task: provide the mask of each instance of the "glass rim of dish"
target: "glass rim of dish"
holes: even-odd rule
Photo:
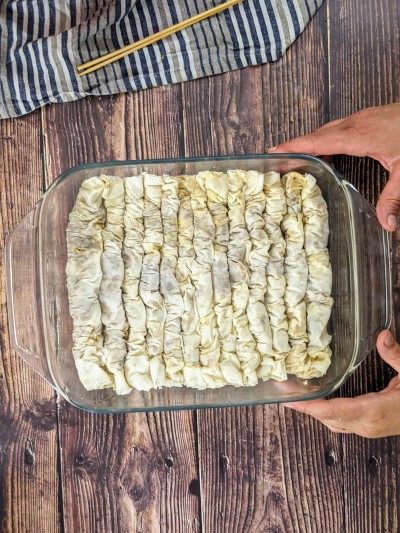
[[[113,168],[132,166],[156,165],[161,164],[223,162],[230,161],[235,162],[267,159],[272,160],[296,160],[308,162],[312,162],[325,169],[345,193],[348,209],[351,233],[354,239],[354,218],[351,211],[351,198],[344,185],[346,184],[356,191],[358,190],[350,184],[329,164],[317,157],[304,154],[280,154],[260,154],[170,158],[126,160],[86,163],[67,169],[58,176],[42,196],[42,203],[40,207],[39,224],[39,272],[41,280],[43,273],[43,257],[42,248],[43,244],[42,221],[46,199],[62,182],[77,172],[96,169],[103,169],[108,171]],[[357,351],[360,340],[360,333],[357,320],[355,320],[356,328],[354,335],[353,353],[347,369],[340,378],[333,383],[309,394],[291,398],[276,398],[272,401],[267,400],[229,401],[216,404],[212,402],[208,403],[203,401],[201,405],[197,404],[140,407],[114,408],[94,408],[80,403],[69,396],[67,391],[60,386],[53,370],[49,357],[48,324],[43,319],[45,348],[49,371],[53,381],[53,385],[60,394],[73,405],[89,412],[110,414],[121,413],[165,411],[225,407],[276,404],[300,400],[305,401],[324,397],[338,389],[349,376],[357,358]],[[359,305],[358,298],[355,298],[354,313],[357,318],[359,311]],[[41,306],[44,311],[46,303],[44,291],[41,291]],[[358,284],[357,270],[352,276],[356,290]],[[358,259],[356,250],[352,250],[353,260],[357,266]],[[391,308],[390,301],[387,305]]]

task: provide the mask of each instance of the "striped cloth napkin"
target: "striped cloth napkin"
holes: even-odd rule
[[[218,4],[224,0],[112,0],[0,0],[0,118],[20,116],[49,103],[70,101],[90,95],[106,95],[179,82],[277,60],[300,34],[324,0],[247,0],[225,11],[85,77],[77,79],[75,67],[84,62],[148,36]]]

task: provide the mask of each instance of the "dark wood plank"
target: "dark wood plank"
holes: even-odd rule
[[[264,149],[264,132],[262,98],[262,72],[260,67],[252,67],[241,71],[236,71],[213,77],[185,83],[182,88],[184,105],[183,110],[183,121],[185,132],[185,156],[199,156],[262,153]]]
[[[40,113],[34,113],[24,118],[0,121],[0,322],[0,480],[0,528],[1,532],[22,533],[30,531],[53,533],[60,531],[58,507],[57,451],[58,445],[55,393],[51,387],[19,358],[10,346],[5,297],[4,243],[7,236],[20,221],[32,208],[42,194],[41,130]]]
[[[188,490],[192,481],[197,478],[195,458],[194,427],[179,413],[120,415],[89,415],[76,409],[61,401],[59,413],[62,449],[64,517],[66,531],[85,531],[129,533],[133,531],[140,533],[157,531],[198,532],[200,522],[197,508],[197,495]]]
[[[379,0],[329,1],[331,46],[330,61],[332,84],[330,99],[332,118],[345,116],[365,107],[390,103],[399,99],[398,68],[400,58],[399,15],[398,3]],[[366,532],[397,531],[399,527],[400,501],[399,485],[400,438],[382,439],[376,441],[345,435],[343,439],[343,456],[345,503],[345,532]],[[353,183],[368,200],[375,204],[387,178],[386,172],[376,163],[370,160],[345,157],[335,158],[335,164],[347,179]],[[384,388],[393,374],[389,367],[383,363],[374,351],[340,391],[342,396],[352,396]],[[395,316],[399,314],[399,298],[398,261],[400,245],[398,232],[394,240],[394,262]],[[398,315],[395,322],[399,325]]]
[[[79,164],[100,161],[121,160],[125,159],[126,150],[124,114],[125,110],[125,95],[119,95],[110,97],[89,98],[66,105],[54,105],[43,109],[43,135],[45,140],[46,152],[45,172],[46,186],[50,185],[59,174],[68,168]]]
[[[193,411],[183,412],[104,416],[81,412],[60,399],[59,413],[65,531],[127,532],[167,531],[199,531],[200,525],[199,495],[195,489],[198,477]],[[180,88],[176,86],[109,98],[92,98],[64,106],[55,106],[45,110],[44,127],[47,136],[48,156],[48,184],[66,167],[90,161],[180,155],[180,141],[179,116]]]
[[[333,533],[343,531],[342,472],[340,438],[331,434],[318,423],[275,406],[208,410],[198,412],[199,447],[203,520],[205,531],[220,532],[224,531],[251,532],[270,531],[281,532],[328,531]],[[325,6],[284,58],[277,63],[227,74],[183,85],[184,109],[185,155],[261,153],[277,142],[312,130],[329,119],[329,103],[326,91],[328,86],[328,55]]]
[[[182,112],[184,107],[182,103],[181,86],[167,86],[137,93],[130,93],[126,95],[126,158],[131,159],[173,158],[183,156]]]
[[[264,151],[280,142],[309,133],[326,122],[330,119],[329,100],[329,46],[327,17],[328,4],[325,2],[304,31],[280,61],[262,66],[263,78],[262,96],[264,113],[265,143]]]
[[[295,414],[285,414],[284,408],[266,407],[207,410],[199,416],[199,446],[202,486],[202,505],[205,531],[220,532],[228,531],[253,532],[269,531],[286,533],[297,532],[343,532],[341,483],[342,473],[340,445],[338,438],[321,429],[319,425],[308,420],[303,421]]]
[[[285,480],[285,473],[282,467],[282,442],[279,434],[275,431],[279,426],[278,408],[274,407],[267,409],[261,408],[234,408],[207,410],[199,415],[200,441],[199,449],[202,481],[202,495],[204,522],[204,530],[213,532],[232,531],[293,531],[290,514],[286,502],[288,498]]]
[[[340,437],[332,433],[318,422],[293,411],[285,410],[285,416],[280,418],[279,430],[282,436],[282,452],[287,491],[288,505],[290,513],[292,530],[300,533],[304,531],[317,533],[321,531],[326,531],[330,533],[345,533],[343,515],[344,504],[343,483],[343,463]]]

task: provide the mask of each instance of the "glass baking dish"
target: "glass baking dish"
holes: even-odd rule
[[[111,413],[263,404],[318,398],[325,396],[337,389],[363,360],[374,346],[378,332],[390,326],[391,310],[391,278],[388,234],[379,225],[374,208],[328,164],[316,158],[304,155],[261,155],[246,156],[114,162],[84,165],[66,171],[54,182],[39,202],[9,236],[6,246],[6,279],[9,325],[12,344],[19,355],[73,405],[92,412]],[[328,205],[330,222],[329,249],[333,272],[333,291],[334,304],[329,327],[332,337],[332,364],[324,377],[307,381],[291,376],[287,382],[260,381],[257,386],[236,388],[231,386],[210,390],[198,390],[187,388],[169,388],[144,392],[134,390],[126,396],[117,396],[112,389],[87,392],[79,381],[72,354],[72,320],[69,314],[65,271],[67,258],[66,233],[68,218],[81,184],[87,178],[102,174],[132,176],[144,172],[175,175],[192,174],[211,169],[218,171],[234,169],[287,172],[293,170],[310,173],[315,177]]]

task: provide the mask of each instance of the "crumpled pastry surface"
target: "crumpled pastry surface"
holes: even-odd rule
[[[99,298],[102,312],[101,317],[103,326],[104,344],[104,363],[107,369],[112,372],[115,382],[115,387],[118,394],[126,394],[131,390],[125,378],[124,367],[127,351],[125,339],[128,329],[122,295],[122,285],[124,277],[124,263],[122,255],[122,247],[124,236],[125,191],[124,180],[118,177],[112,177],[102,176],[103,186],[102,198],[106,212],[105,226],[102,231],[103,245],[103,252],[100,260],[102,275],[99,292]]]
[[[159,176],[146,173],[126,178],[111,176],[94,177],[83,182],[70,215],[67,236],[68,263],[66,268],[70,310],[73,321],[73,354],[80,380],[88,390],[113,387],[117,394],[128,394],[133,388],[145,391],[160,387],[185,386],[200,389],[232,386],[255,386],[259,379],[285,380],[290,373],[306,380],[324,375],[330,365],[331,355],[328,326],[332,305],[332,272],[328,252],[329,218],[326,204],[314,177],[291,171],[282,177],[276,172],[262,173],[255,171],[231,170],[226,173],[207,171],[191,176]]]
[[[264,301],[269,316],[272,338],[272,358],[266,359],[259,371],[259,375],[264,379],[272,378],[282,381],[287,379],[285,359],[289,349],[288,323],[284,298],[286,285],[286,281],[284,269],[284,261],[286,249],[286,244],[281,227],[281,223],[287,212],[285,192],[282,186],[280,176],[277,172],[269,172],[264,175],[264,191],[266,199],[266,207],[263,215],[265,226],[265,230],[269,240],[269,257],[266,268],[266,274],[267,286]]]
[[[108,388],[115,385],[114,377],[104,365],[104,343],[101,306],[99,299],[99,293],[102,277],[101,258],[103,251],[103,242],[102,231],[106,218],[106,213],[102,196],[104,185],[101,178],[97,177],[85,181],[82,185],[78,194],[75,205],[69,217],[69,223],[67,233],[67,243],[68,261],[66,269],[70,311],[73,321],[73,345],[72,350],[80,380],[87,390]]]
[[[281,226],[286,242],[284,265],[284,271],[286,282],[284,298],[288,323],[288,330],[290,349],[286,359],[286,371],[291,372],[292,364],[304,365],[307,358],[307,346],[308,340],[306,314],[305,292],[307,288],[308,268],[304,246],[304,228],[302,210],[302,199],[301,194],[305,181],[304,176],[294,171],[285,175],[282,180],[282,184],[285,191],[287,207],[287,212],[282,221]]]
[[[285,272],[287,283],[285,296],[288,302],[289,334],[291,348],[286,359],[287,371],[305,379],[319,377],[325,374],[331,362],[331,352],[329,345],[331,338],[327,331],[327,327],[333,303],[331,296],[332,280],[332,273],[327,246],[329,233],[329,218],[326,204],[314,177],[308,174],[302,175],[296,172],[291,172],[282,179],[287,198],[288,210],[294,221],[294,213],[301,213],[293,226],[286,220],[286,231],[298,232],[297,248],[294,244],[294,240],[287,240],[287,250],[290,245],[289,253],[285,257]],[[299,253],[299,240],[304,241],[304,249]],[[291,279],[296,285],[296,292],[290,287]]]

